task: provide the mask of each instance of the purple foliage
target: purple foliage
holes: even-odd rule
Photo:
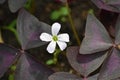
[[[80,49],[78,46],[70,47],[67,49],[67,53],[66,55],[68,59],[68,61],[72,67],[79,75],[72,74],[67,72],[57,72],[53,74],[52,75],[53,71],[42,64],[38,61],[35,60],[33,56],[23,51],[32,48],[38,47],[46,44],[47,43],[40,41],[39,37],[42,32],[45,32],[50,33],[50,28],[51,28],[48,24],[41,22],[34,16],[22,8],[28,0],[8,0],[8,4],[11,11],[11,12],[15,12],[19,10],[20,9],[17,21],[17,27],[18,35],[21,45],[23,52],[10,46],[3,44],[0,43],[0,79],[4,74],[11,66],[16,60],[18,61],[16,65],[17,65],[17,67],[15,71],[15,80],[66,80],[119,80],[120,74],[120,15],[117,20],[118,21],[112,22],[114,23],[116,22],[116,26],[114,30],[112,25],[112,29],[109,30],[113,30],[111,34],[112,36],[115,32],[114,38],[111,38],[109,34],[102,23],[94,16],[90,14],[88,15],[87,19],[85,32],[85,36],[80,46]],[[109,11],[114,12],[120,13],[120,0],[91,0],[93,3],[101,9]],[[0,4],[4,4],[5,0],[0,0]],[[108,21],[107,25],[111,26],[111,25]]]
[[[88,76],[88,75],[98,68],[102,63],[104,59],[106,56],[104,53],[93,55],[85,55],[79,54],[79,47],[77,46],[73,47],[69,47],[67,50],[67,57],[69,62],[75,71],[76,70],[80,75],[81,73],[81,76],[77,76],[77,75],[65,72],[57,72],[53,74],[49,77],[49,80],[97,80],[97,78],[98,74],[92,75],[93,76]]]
[[[89,35],[85,35],[85,38],[84,38],[80,48],[80,53],[84,54],[95,54],[94,51],[97,52],[98,52],[102,51],[107,50],[107,57],[108,58],[104,59],[104,62],[102,66],[99,75],[100,73],[99,78],[99,80],[109,80],[114,79],[120,77],[120,71],[119,73],[120,65],[120,56],[118,48],[119,49],[118,45],[119,47],[120,39],[120,24],[119,26],[120,16],[118,19],[116,26],[116,31],[115,40],[116,41],[112,42],[111,41],[112,41],[112,39],[110,40],[108,37],[110,36],[105,34],[107,34],[106,31],[100,22],[98,22],[96,18],[92,15],[88,15],[87,24],[91,23],[91,20],[89,19],[92,19],[92,24],[100,24],[98,25],[86,25],[86,30],[85,34],[89,33],[90,35],[88,36]],[[98,36],[91,35],[91,33],[93,30],[98,31],[97,33],[94,33],[95,34]],[[104,44],[108,45],[111,44],[111,46],[108,46],[110,47],[104,45]],[[97,27],[102,28],[97,30],[94,29],[99,28]],[[100,31],[101,30],[103,31],[100,33],[98,35],[98,32],[100,32]],[[94,40],[94,42],[90,39],[93,38]],[[97,45],[95,44],[100,45],[100,48],[99,46],[95,46]],[[103,49],[101,49],[101,47],[102,45],[103,47]],[[96,28],[92,28],[93,26],[96,27]],[[90,52],[88,53],[87,48]],[[101,38],[101,36],[105,36],[103,37]],[[105,44],[100,43],[102,42]],[[101,39],[99,39],[100,36]],[[98,38],[96,38],[97,36]],[[107,42],[111,42],[110,43]]]
[[[22,54],[18,62],[16,72],[17,75],[15,75],[15,80],[48,80],[48,76],[53,73],[53,71],[49,69],[44,65],[43,65],[40,63],[34,60],[33,57],[29,56],[31,55],[26,54]]]
[[[18,54],[19,54],[17,49],[13,48],[3,44],[0,44],[0,76],[1,78],[4,74],[13,63]]]
[[[120,16],[116,24],[116,34],[114,42],[113,41],[102,24],[92,15],[90,13],[87,18],[86,29],[85,36],[83,40],[79,51],[79,47],[69,47],[67,50],[67,57],[69,62],[73,68],[75,70],[80,74],[81,74],[80,76],[76,76],[73,74],[72,74],[65,72],[59,72],[52,74],[49,78],[49,80],[61,80],[59,79],[66,80],[119,80],[120,74],[120,53],[119,55],[120,51],[119,50],[120,48],[118,47],[120,42],[120,25],[119,20],[120,22]],[[97,71],[95,70],[100,69]]]
[[[99,80],[109,80],[114,79],[120,77],[120,53],[119,55],[120,51],[116,50],[118,49],[113,49],[112,53],[111,53],[107,59],[105,61],[101,69],[99,77]]]
[[[110,11],[116,12],[120,13],[120,0],[91,0],[98,8],[103,9]]]
[[[106,56],[105,52],[102,52],[90,55],[91,54],[82,55],[84,54],[79,54],[79,47],[71,47],[67,49],[67,57],[69,62],[74,69],[83,76],[85,77],[89,77],[87,76],[94,71],[98,68],[99,68],[99,67],[103,62],[106,57]]]
[[[112,45],[112,41],[109,35],[104,27],[96,18],[89,14],[87,19],[85,33],[85,37],[81,44],[80,53],[83,54],[88,54],[95,53],[101,51],[103,51],[109,49]],[[105,35],[100,35],[103,34]]]
[[[10,9],[11,12],[17,12],[20,8],[24,7],[25,3],[27,3],[28,0],[8,0],[8,5]],[[0,4],[2,4],[7,0],[0,0]]]
[[[23,9],[21,9],[21,12],[20,10],[17,22],[17,27],[19,39],[21,43],[22,47],[22,50],[18,50],[4,44],[0,44],[0,77],[4,76],[3,75],[14,62],[15,61],[17,60],[18,61],[16,65],[17,65],[16,73],[15,76],[15,80],[48,80],[48,76],[53,73],[53,71],[34,59],[33,59],[32,55],[29,54],[24,51],[25,50],[31,48],[37,47],[43,45],[42,41],[40,41],[39,37],[41,33],[47,31],[49,32],[50,30],[50,26],[42,22],[38,21],[38,19],[33,16]],[[18,54],[19,52],[19,56]]]
[[[0,76],[1,78],[4,74],[10,67],[14,62],[14,61],[18,60],[16,72],[15,76],[15,80],[48,80],[48,76],[54,72],[50,69],[46,67],[46,66],[35,60],[33,58],[31,55],[24,52],[24,53],[14,48],[13,48],[10,46],[4,44],[0,44]]]
[[[51,28],[48,24],[41,22],[35,17],[25,10],[23,9],[21,9],[18,16],[17,23],[17,28],[19,40],[20,40],[21,44],[23,50],[32,48],[40,46],[46,44],[45,42],[41,41],[39,37],[42,32],[45,32],[50,33],[50,28]]]

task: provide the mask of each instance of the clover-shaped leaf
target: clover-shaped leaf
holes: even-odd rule
[[[15,80],[48,80],[48,76],[53,73],[53,71],[47,68],[45,68],[47,67],[38,62],[34,60],[32,56],[31,56],[26,53],[24,54],[22,54],[18,62],[16,70]]]
[[[74,69],[79,73],[85,77],[89,77],[87,76],[98,68],[100,67],[100,66],[103,62],[106,57],[106,56],[105,52],[98,53],[94,54],[87,54],[85,55],[79,54],[79,47],[69,47],[67,50],[67,57],[69,62]]]
[[[0,77],[4,76],[3,75],[13,63],[17,56],[19,54],[17,49],[11,47],[4,44],[1,44],[0,42]]]
[[[110,48],[112,45],[112,41],[109,36],[109,35],[102,24],[93,16],[90,14],[89,14],[87,18],[86,27],[85,37],[83,41],[82,42],[80,50],[81,55],[82,54],[88,54],[95,53],[101,51],[103,51]]]
[[[119,51],[115,49],[113,51],[107,59],[104,64],[102,68],[99,76],[99,80],[111,80],[117,78],[119,76],[120,78],[120,51]]]
[[[33,58],[31,55],[26,52],[22,50],[18,50],[10,46],[4,44],[0,44],[0,76],[1,78],[8,69],[9,69],[12,64],[16,62],[17,59],[19,61],[16,63],[17,67],[15,76],[15,80],[39,80],[37,79],[44,80],[48,80],[48,76],[53,73],[53,71],[44,65],[34,59]]]
[[[49,76],[49,80],[96,80],[98,79],[98,75],[100,74],[97,73],[93,75],[88,75],[97,69],[103,62],[106,56],[106,54],[102,53],[98,54],[94,55],[96,54],[90,55],[92,54],[85,55],[79,54],[79,47],[77,46],[73,46],[75,47],[69,47],[67,50],[67,57],[69,62],[73,68],[74,69],[79,73],[77,74],[82,74],[78,76],[78,75],[73,74],[66,72],[57,72]]]
[[[120,15],[119,17],[116,24],[116,29],[115,28],[116,32],[115,32],[115,40],[113,39],[115,41],[111,42],[112,39],[110,40],[110,39],[108,39],[109,35],[106,35],[106,34],[108,34],[108,33],[105,33],[106,31],[103,26],[99,25],[95,26],[101,28],[104,31],[97,36],[98,38],[99,36],[106,35],[107,38],[101,37],[101,40],[96,39],[96,36],[94,36],[93,34],[92,35],[90,34],[90,36],[92,36],[93,39],[98,40],[98,42],[100,44],[100,47],[98,45],[97,50],[100,50],[99,52],[103,51],[103,50],[107,50],[108,53],[107,53],[107,56],[103,63],[102,67],[101,67],[100,73],[99,73],[100,75],[99,75],[99,80],[113,80],[117,78],[120,77],[120,74],[119,74],[120,72],[119,72],[119,69],[120,69],[120,58],[119,57],[120,57],[120,54],[119,54],[120,52],[119,52],[119,49],[120,49],[120,33],[119,32],[120,32],[120,23],[119,22],[120,21]],[[85,52],[85,54],[95,54],[94,51],[96,51],[96,42],[95,41],[89,40],[88,36],[87,35],[85,35],[85,38],[83,39],[83,42],[81,46],[82,47],[82,49],[80,49],[80,52]],[[101,40],[104,40],[105,44],[110,44],[111,46],[108,47],[108,49],[105,46],[104,49],[101,49],[101,46],[104,46],[104,44],[101,44]],[[92,47],[91,51],[90,51],[91,53],[88,53],[88,51],[84,51],[88,49],[89,50],[90,47],[85,47],[86,49],[83,49],[84,46],[91,46]],[[86,31],[85,34],[87,34],[89,32],[90,29],[89,28],[92,28],[91,25],[89,27],[88,26],[86,26]],[[88,15],[88,18],[92,18],[92,19],[95,18],[93,15],[90,16],[90,15]],[[96,20],[93,20],[93,23],[95,23],[96,22]],[[87,31],[87,27],[89,30]],[[88,23],[89,23],[89,20],[88,20]],[[97,31],[94,31],[94,32],[97,32]],[[90,43],[91,45],[88,44]],[[100,24],[102,24],[99,22]],[[91,31],[93,31],[92,29]],[[106,39],[106,41],[104,39]],[[86,43],[88,43],[87,45]],[[99,32],[99,29],[98,32]],[[96,33],[93,33],[96,34]],[[84,54],[84,53],[81,53]],[[95,29],[97,29],[95,28]],[[89,41],[87,42],[87,41]],[[106,42],[106,41],[108,41]],[[108,43],[108,42],[110,42]],[[90,21],[91,22],[91,21]],[[88,42],[89,42],[89,43]],[[92,45],[92,46],[91,45]],[[95,46],[94,46],[95,45]],[[92,53],[93,52],[93,53]]]
[[[28,49],[40,46],[44,44],[46,44],[46,43],[41,41],[39,37],[42,32],[45,32],[50,33],[51,30],[50,29],[51,27],[49,25],[39,21],[38,19],[26,11],[27,10],[21,9],[18,16],[17,25],[17,29],[20,42],[21,42],[22,48],[22,49],[26,50],[24,49]]]

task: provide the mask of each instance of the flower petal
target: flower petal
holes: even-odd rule
[[[61,41],[57,41],[58,45],[62,51],[67,47],[67,44],[66,43]]]
[[[57,35],[61,27],[61,25],[60,24],[56,22],[56,24],[55,22],[52,26],[52,35]]]
[[[66,33],[62,34],[59,34],[58,37],[59,42],[60,41],[69,42],[69,35]]]
[[[57,42],[51,41],[48,46],[47,49],[47,50],[49,53],[53,53],[55,51],[56,43]]]
[[[42,41],[46,41],[47,42],[52,41],[52,36],[50,34],[46,33],[42,33],[40,36],[40,38]]]

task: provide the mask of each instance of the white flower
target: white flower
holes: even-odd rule
[[[47,51],[50,53],[53,53],[55,50],[57,43],[61,51],[62,50],[63,51],[67,46],[66,42],[69,42],[69,35],[67,33],[61,34],[58,35],[59,31],[60,31],[61,25],[60,24],[56,22],[56,24],[55,22],[52,26],[52,31],[51,29],[52,35],[44,32],[44,33],[41,34],[40,37],[41,40],[46,42],[50,42],[47,47]]]

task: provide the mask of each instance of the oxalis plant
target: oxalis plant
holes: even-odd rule
[[[70,41],[70,35],[67,33],[59,33],[62,26],[60,23],[56,22],[51,25],[51,26],[45,23],[40,21],[26,10],[23,7],[28,0],[8,0],[8,2],[11,12],[13,12],[20,11],[18,12],[17,25],[17,29],[19,41],[21,45],[21,49],[17,49],[11,46],[4,43],[0,43],[0,78],[2,78],[7,70],[14,64],[16,67],[15,71],[14,80],[120,80],[120,50],[120,24],[119,7],[120,1],[118,0],[91,0],[91,1],[104,11],[108,10],[107,11],[113,14],[117,14],[117,18],[115,15],[114,21],[114,25],[113,23],[106,26],[106,24],[102,22],[101,15],[100,18],[101,20],[98,20],[93,13],[89,13],[87,17],[85,29],[85,35],[80,45],[80,40],[76,31],[75,28],[71,15],[68,13],[68,19],[69,19],[74,36],[78,44],[78,46],[67,47],[67,43],[71,42]],[[34,57],[25,50],[41,46],[48,44],[48,45],[46,49],[48,53],[53,54],[53,59],[50,60],[55,64],[57,63],[57,59],[58,55],[59,54],[67,48],[66,51],[66,56],[68,60],[68,61],[72,67],[76,72],[75,73],[65,72],[56,72],[44,65],[35,57]],[[63,2],[68,10],[68,12],[69,12],[69,6],[67,1],[65,0],[58,0]],[[1,0],[0,3],[4,3],[5,1],[6,0]],[[111,28],[112,25],[112,30]]]
[[[43,30],[44,31],[45,31],[49,33],[50,26],[42,22],[41,22],[36,18],[27,12],[26,10],[22,9],[21,9],[18,16],[17,23],[17,28],[18,34],[20,41],[21,45],[21,49],[17,49],[11,46],[9,46],[5,44],[1,43],[0,46],[0,56],[1,54],[0,59],[1,59],[0,62],[1,63],[0,66],[0,76],[1,78],[4,74],[12,64],[16,64],[15,75],[16,73],[15,78],[15,80],[39,80],[37,79],[47,80],[47,78],[52,72],[53,74],[53,71],[45,66],[45,65],[42,64],[33,57],[32,55],[28,54],[25,50],[39,46],[44,45],[42,44],[46,44],[44,42],[40,41],[39,37]],[[25,32],[25,30],[28,30],[28,32]],[[32,27],[32,26],[36,26],[37,27]],[[26,24],[27,22],[27,26]]]
[[[109,25],[109,26],[105,24],[104,25],[92,14],[88,14],[87,20],[86,23],[85,36],[80,46],[69,47],[67,50],[67,57],[69,62],[73,68],[74,69],[80,74],[77,74],[77,75],[65,72],[59,72],[55,73],[49,77],[49,80],[120,80],[119,78],[120,76],[119,72],[120,66],[120,57],[119,53],[120,33],[120,17],[118,16],[117,19],[117,20],[114,25],[116,26],[113,26],[113,24]],[[119,0],[114,1],[112,0],[92,0],[93,3],[97,5],[100,9],[102,9],[107,12],[106,10],[108,10],[108,12],[114,13],[114,12],[119,12],[119,8],[116,7],[119,7]],[[112,28],[110,27],[111,25],[113,30],[112,32],[110,35],[108,31],[110,30],[106,30],[106,27]],[[112,33],[116,33],[113,35],[111,35]],[[113,12],[111,12],[112,10]],[[114,16],[113,17],[114,19]]]
[[[119,25],[120,16],[118,19],[116,25],[116,33],[115,40],[112,40],[104,27],[101,22],[97,20],[94,15],[89,14],[87,18],[85,34],[85,36],[79,49],[79,46],[71,47],[70,46],[67,50],[67,57],[69,62],[74,69],[80,74],[81,74],[80,76],[76,76],[72,74],[64,72],[59,72],[55,73],[49,77],[49,80],[83,80],[119,80],[118,77],[120,77],[119,71],[120,67],[119,43],[120,34],[120,27],[119,29],[120,23]],[[100,69],[97,73],[97,71],[93,74],[92,75],[90,74],[99,68]]]

